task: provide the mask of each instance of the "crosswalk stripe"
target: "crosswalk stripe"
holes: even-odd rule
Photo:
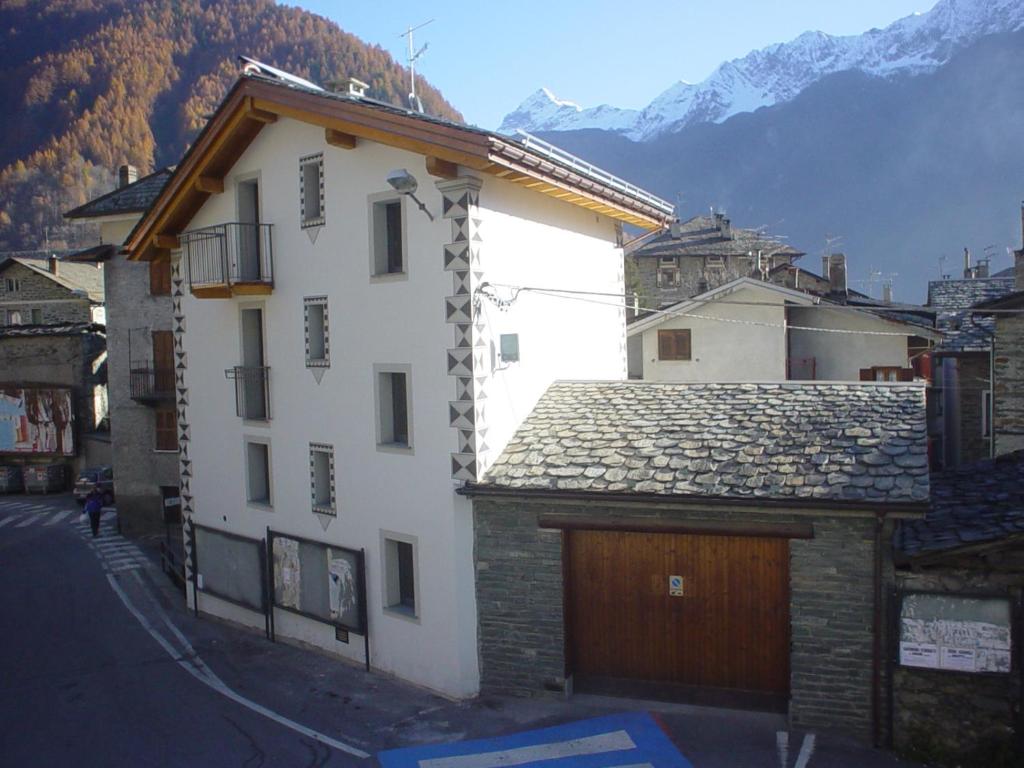
[[[494,768],[519,765],[534,762],[623,750],[634,749],[637,745],[625,730],[559,742],[543,744],[498,751],[429,759],[419,761],[420,768]]]
[[[19,518],[15,516],[7,517],[0,520],[0,527],[2,527],[13,522]]]
[[[26,527],[33,524],[38,521],[39,517],[34,516],[27,517],[21,522],[14,526],[16,528],[21,528]]]
[[[66,510],[61,512],[56,513],[53,517],[44,524],[44,526],[48,526],[53,525],[59,522],[67,517],[71,512],[70,510]]]

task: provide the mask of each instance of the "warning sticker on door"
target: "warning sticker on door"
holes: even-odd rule
[[[684,578],[680,575],[669,575],[669,595],[675,597],[680,597],[684,596]]]

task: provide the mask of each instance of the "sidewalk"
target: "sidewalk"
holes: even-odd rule
[[[780,765],[777,733],[786,729],[782,716],[580,695],[571,699],[482,697],[466,702],[455,702],[376,672],[369,672],[320,652],[280,642],[270,643],[263,635],[209,618],[196,618],[185,609],[183,597],[159,570],[156,546],[151,540],[143,545],[155,564],[145,576],[164,610],[188,638],[200,658],[234,691],[310,728],[374,755],[385,749],[499,736],[588,718],[631,711],[652,711],[681,752],[697,768],[773,768]],[[808,767],[853,768],[911,766],[887,754],[819,733]],[[788,768],[797,760],[805,733],[788,734]],[[330,764],[375,765],[340,754]]]

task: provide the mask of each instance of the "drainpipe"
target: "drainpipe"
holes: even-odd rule
[[[875,747],[879,747],[881,743],[881,698],[882,610],[882,557],[881,553],[882,539],[882,533],[885,522],[885,512],[876,512],[874,551],[874,585],[873,648],[872,691],[872,714],[873,742]]]

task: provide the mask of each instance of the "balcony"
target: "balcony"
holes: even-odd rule
[[[179,239],[188,270],[190,290],[197,298],[228,298],[239,295],[269,295],[273,288],[273,270],[271,224],[232,222],[189,231],[181,234]]]
[[[252,367],[236,366],[225,371],[226,378],[233,379],[235,383],[236,415],[242,419],[254,421],[270,421],[269,367]]]
[[[134,401],[145,404],[155,404],[167,401],[173,401],[175,393],[175,387],[174,372],[172,368],[158,367],[147,361],[132,364],[130,371],[130,396]]]

